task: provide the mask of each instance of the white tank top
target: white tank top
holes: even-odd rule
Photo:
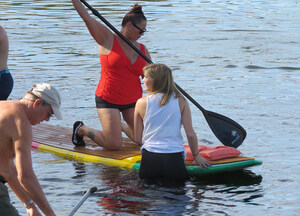
[[[163,94],[159,93],[147,95],[147,106],[146,111],[143,122],[144,126],[142,141],[143,144],[141,149],[145,148],[147,150],[151,152],[160,153],[170,153],[185,152],[183,145],[183,139],[181,133],[181,128],[182,124],[181,119],[181,114],[178,99],[173,96],[169,99],[168,103],[160,107],[160,102]]]

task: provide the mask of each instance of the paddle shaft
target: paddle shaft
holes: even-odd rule
[[[76,206],[68,216],[73,216],[75,213],[87,198],[93,193],[97,191],[97,188],[95,187],[93,187],[89,189],[84,195]]]

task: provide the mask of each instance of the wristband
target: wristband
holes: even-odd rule
[[[193,154],[193,157],[195,157],[199,154],[199,150],[196,154]]]
[[[30,200],[25,203],[23,203],[23,206],[26,208],[30,205],[34,203],[33,200]]]

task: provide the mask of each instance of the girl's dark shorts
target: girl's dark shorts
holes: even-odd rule
[[[133,108],[135,107],[136,103],[129,104],[123,105],[119,105],[110,103],[102,99],[101,97],[95,96],[96,107],[99,108],[110,108],[119,109],[121,111],[128,109]]]
[[[139,173],[139,177],[142,179],[153,180],[166,178],[171,179],[178,181],[185,181],[189,179],[189,176],[185,165],[184,156],[184,152],[172,153],[156,153],[150,152],[143,148],[142,153],[142,159]]]

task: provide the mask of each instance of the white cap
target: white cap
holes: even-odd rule
[[[43,83],[41,84],[36,84],[31,91],[32,91],[32,93],[46,102],[51,105],[53,112],[56,117],[61,120],[62,119],[61,110],[60,112],[61,101],[61,97],[57,89],[50,85],[50,84]]]

